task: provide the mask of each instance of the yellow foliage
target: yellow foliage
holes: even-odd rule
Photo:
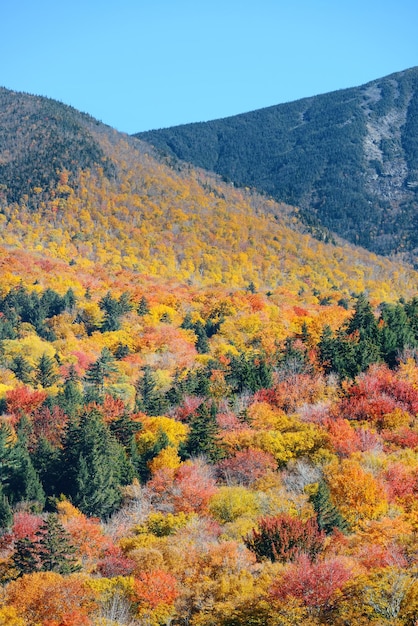
[[[153,447],[158,440],[159,436],[163,433],[167,436],[170,445],[176,448],[187,439],[188,427],[180,422],[168,417],[162,416],[151,417],[149,416],[143,416],[141,420],[143,428],[137,435],[137,439],[138,449],[141,454]]]
[[[177,469],[181,464],[181,460],[175,448],[171,446],[167,446],[167,447],[160,451],[158,455],[151,460],[148,464],[149,468],[153,475],[157,471],[165,468],[173,470]]]
[[[282,431],[295,426],[295,420],[288,416],[281,410],[275,408],[265,402],[255,402],[248,409],[247,414],[253,428],[264,430],[278,430]]]
[[[218,491],[211,499],[209,505],[209,511],[219,522],[223,523],[232,522],[243,516],[250,517],[254,517],[260,513],[259,507],[255,493],[242,486],[221,486]]]
[[[334,463],[324,468],[329,484],[332,497],[344,517],[349,523],[353,530],[357,530],[368,520],[380,519],[388,510],[388,503],[386,494],[382,485],[354,459],[343,459],[340,464]]]
[[[15,607],[11,606],[4,606],[0,608],[0,626],[26,626],[27,622],[23,618],[19,617],[18,612]]]
[[[64,523],[74,518],[84,517],[84,514],[67,500],[61,500],[57,502],[56,507],[58,513],[61,519]]]
[[[10,340],[3,340],[4,357],[11,360],[18,356],[24,357],[32,367],[35,367],[40,358],[45,354],[47,356],[51,358],[55,357],[56,352],[52,344],[42,339],[36,334],[36,333],[32,333],[20,339]]]

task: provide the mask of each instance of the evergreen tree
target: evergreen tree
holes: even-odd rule
[[[17,577],[20,577],[26,574],[30,574],[39,571],[40,567],[37,542],[33,541],[27,537],[18,539],[15,543],[12,559],[13,565],[17,572]]]
[[[318,488],[315,493],[310,496],[310,500],[317,515],[317,521],[319,530],[323,530],[326,534],[331,534],[336,529],[337,529],[344,533],[348,531],[348,524],[341,514],[332,502],[329,489],[325,482],[319,482]]]
[[[34,449],[31,453],[31,460],[39,478],[46,496],[53,496],[58,495],[59,491],[58,486],[61,473],[62,475],[61,455],[60,450],[56,448],[44,437],[40,437]]]
[[[384,360],[391,368],[395,367],[398,361],[398,357],[406,347],[415,347],[417,343],[408,319],[405,308],[399,304],[396,305],[384,305],[382,309],[381,318],[383,322],[383,326],[380,332],[381,348],[381,353]]]
[[[64,493],[70,495],[74,503],[78,507],[86,514],[106,518],[118,508],[121,499],[120,486],[122,484],[126,468],[121,466],[120,446],[112,436],[101,415],[98,411],[90,411],[81,417],[78,423],[73,419],[68,428],[64,451],[64,457],[67,467],[63,488]]]
[[[25,384],[31,383],[31,375],[33,368],[25,358],[21,355],[17,355],[13,360],[9,367],[9,368],[15,375],[19,380]]]
[[[71,365],[69,369],[67,377],[64,383],[63,391],[58,395],[58,404],[68,416],[72,417],[76,415],[83,403],[83,396],[80,379],[73,365]]]
[[[65,530],[56,514],[49,514],[37,533],[38,543],[38,549],[37,551],[40,564],[40,570],[45,571],[52,571],[64,575],[70,574],[80,570],[81,566],[77,562],[75,557],[76,549],[72,543],[69,533]]]
[[[136,392],[135,409],[152,416],[160,415],[166,408],[163,396],[158,393],[152,371],[149,366],[145,366],[142,371],[143,372],[142,376],[138,381],[136,387]]]
[[[56,363],[53,358],[49,357],[45,352],[40,358],[35,369],[35,380],[40,387],[46,388],[50,387],[56,383],[59,377],[56,371]]]
[[[88,384],[92,386],[95,391],[101,396],[103,396],[105,388],[105,382],[113,375],[118,372],[118,369],[113,356],[109,349],[106,346],[102,351],[100,356],[94,363],[90,365],[86,373],[85,379]]]
[[[351,335],[357,331],[361,340],[368,340],[374,343],[378,344],[379,340],[379,333],[377,321],[369,302],[364,294],[360,294],[357,299],[353,314],[347,325],[347,334]]]
[[[149,308],[148,302],[144,295],[142,296],[140,301],[138,305],[137,312],[139,316],[144,316],[149,313],[150,309]]]
[[[10,527],[13,519],[13,516],[9,501],[3,490],[1,483],[0,484],[0,537],[6,529]]]
[[[222,458],[222,452],[219,446],[218,439],[218,434],[219,430],[216,419],[216,408],[213,402],[209,405],[203,402],[198,409],[196,415],[190,422],[190,429],[184,452],[187,457],[197,456],[203,454],[212,462],[216,462]]]
[[[15,504],[23,501],[35,503],[41,510],[45,502],[45,494],[39,477],[33,465],[27,448],[22,442],[18,442],[13,449],[13,458],[12,460],[13,466],[10,472],[8,484],[6,490],[10,503]]]
[[[7,489],[10,481],[11,474],[16,466],[16,461],[14,457],[13,450],[14,447],[12,430],[9,425],[3,422],[4,423],[0,423],[0,487]]]
[[[128,413],[124,412],[120,417],[110,423],[109,427],[112,434],[123,447],[128,451],[130,450],[136,433],[140,431],[142,427],[140,423],[132,419]]]

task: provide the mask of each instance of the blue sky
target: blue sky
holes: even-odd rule
[[[44,0],[3,0],[0,7],[0,85],[7,88],[50,97],[71,105],[124,132],[131,133],[185,123],[219,118],[334,90],[363,84],[371,80],[418,65],[418,2],[414,0],[352,0],[346,3],[335,0],[207,0],[74,0],[67,2]]]

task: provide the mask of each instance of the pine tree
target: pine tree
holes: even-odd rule
[[[317,515],[317,521],[319,529],[324,531],[326,534],[330,534],[336,529],[337,529],[344,533],[348,531],[348,524],[341,514],[332,502],[329,489],[325,482],[319,482],[318,488],[315,493],[310,496],[310,500]]]
[[[3,490],[1,483],[0,484],[0,537],[6,529],[10,527],[13,519],[13,516],[9,501]]]
[[[199,406],[195,417],[190,421],[190,432],[185,447],[185,455],[189,457],[196,456],[203,454],[212,462],[216,462],[222,458],[222,452],[218,443],[218,434],[219,430],[216,419],[216,408],[214,403],[209,404],[204,403]]]
[[[37,533],[38,543],[38,550],[37,550],[41,571],[52,571],[64,575],[70,574],[82,569],[74,555],[76,550],[67,531],[65,530],[56,514],[49,514]]]
[[[40,566],[38,552],[38,546],[36,541],[33,541],[27,537],[19,539],[15,542],[14,551],[11,559],[14,567],[17,572],[17,577],[33,573],[40,570]]]
[[[35,380],[40,387],[46,388],[50,387],[56,383],[59,377],[56,371],[56,362],[50,357],[45,353],[40,357],[40,358],[35,369]]]
[[[24,501],[33,503],[42,509],[45,502],[45,494],[39,477],[33,465],[27,448],[22,442],[18,442],[13,449],[13,457],[12,461],[13,465],[10,475],[7,487],[7,494],[11,504],[13,504]]]
[[[34,449],[31,453],[31,460],[39,478],[46,496],[54,496],[59,493],[58,486],[62,472],[61,457],[60,449],[54,447],[46,438],[40,437]]]
[[[149,308],[148,302],[144,295],[142,297],[138,305],[137,312],[139,316],[144,316],[149,313],[150,309]]]
[[[100,356],[94,363],[90,365],[86,373],[85,379],[87,383],[91,385],[100,396],[103,396],[105,388],[105,382],[113,375],[118,372],[118,369],[113,356],[109,349],[105,347],[102,351]]]
[[[25,384],[29,384],[31,381],[31,375],[33,368],[25,358],[21,355],[17,355],[13,360],[9,367],[11,371],[15,374],[16,378]]]
[[[64,384],[63,390],[58,397],[58,402],[60,406],[68,416],[72,417],[76,415],[83,403],[83,396],[80,379],[73,365],[71,365],[69,369],[67,377]]]
[[[114,440],[100,414],[96,411],[90,411],[81,417],[79,422],[72,420],[68,428],[64,451],[64,457],[67,467],[67,472],[63,483],[64,493],[71,496],[75,505],[79,507],[85,514],[106,518],[118,508],[121,498],[120,485],[122,485],[125,468],[121,467],[120,445]]]
[[[143,368],[143,375],[138,381],[136,387],[136,394],[135,407],[137,411],[142,411],[148,415],[155,416],[159,415],[164,412],[165,407],[164,402],[164,398],[157,392],[156,385],[152,371],[148,365]]]

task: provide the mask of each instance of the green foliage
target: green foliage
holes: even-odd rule
[[[38,542],[37,553],[39,559],[41,571],[52,571],[63,575],[67,575],[82,569],[75,556],[76,549],[72,543],[70,535],[68,534],[55,514],[49,514],[37,533]]]
[[[194,417],[190,421],[190,429],[187,441],[184,447],[184,452],[186,457],[193,457],[201,455],[205,455],[210,462],[215,462],[222,458],[222,452],[218,444],[218,434],[219,430],[217,425],[216,414],[216,405],[212,402],[211,404],[203,403],[199,406]]]
[[[249,186],[302,209],[299,215],[314,235],[324,240],[330,237],[329,231],[336,232],[354,243],[384,254],[403,249],[413,249],[417,242],[416,230],[413,225],[415,219],[418,163],[417,123],[418,115],[417,67],[361,86],[320,95],[219,120],[139,133],[137,137],[151,143],[166,154],[215,172],[240,186]],[[376,161],[363,148],[370,124],[378,126],[388,113],[406,118],[406,122],[389,138],[380,141],[381,157]],[[407,188],[391,181],[391,169],[386,165],[402,153],[408,168]],[[387,187],[388,177],[403,206],[403,213],[388,211]],[[369,92],[377,92],[379,97],[370,99]]]
[[[86,381],[100,397],[104,395],[106,381],[112,377],[118,370],[114,357],[108,348],[105,347],[101,352],[100,356],[94,363],[90,365],[86,373],[85,378]]]
[[[106,518],[118,508],[121,500],[120,486],[124,481],[128,462],[125,452],[112,436],[99,413],[93,410],[86,413],[78,420],[70,421],[64,449],[64,457],[66,465],[66,470],[62,487],[62,492],[70,495],[75,505],[87,514]]]
[[[325,482],[321,481],[318,485],[317,490],[309,497],[317,516],[317,521],[319,529],[327,534],[331,533],[336,529],[347,533],[349,526],[335,505],[332,503],[331,496],[329,489]]]

